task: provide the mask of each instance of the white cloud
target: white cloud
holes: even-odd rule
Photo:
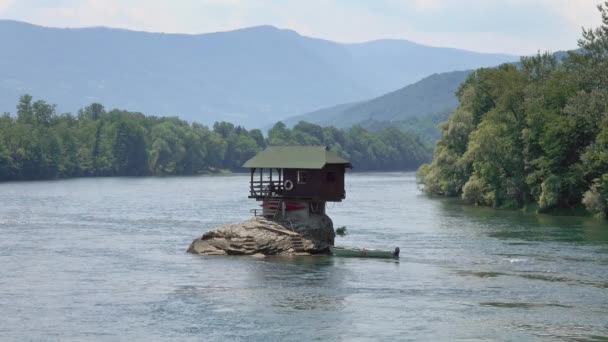
[[[103,26],[153,31],[158,27],[166,27],[177,26],[178,21],[171,21],[172,17],[165,12],[163,16],[161,11],[154,12],[154,7],[152,1],[144,6],[129,6],[128,1],[102,0],[83,0],[74,4],[68,3],[61,5],[54,5],[46,3],[42,5],[31,8],[22,16],[14,19],[22,20],[46,26],[61,27],[74,27]]]
[[[600,24],[600,16],[596,6],[604,1],[596,0],[545,0],[546,6],[552,9],[562,17],[571,25],[579,28],[582,26],[596,26]]]
[[[430,11],[439,9],[444,7],[445,5],[444,1],[438,0],[413,0],[413,5],[416,10],[423,11]]]
[[[15,0],[0,0],[0,14],[11,6],[14,1]]]

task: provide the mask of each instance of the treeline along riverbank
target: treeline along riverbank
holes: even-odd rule
[[[415,135],[392,128],[371,132],[360,127],[344,130],[301,122],[292,129],[279,122],[268,133],[267,139],[259,129],[250,130],[225,122],[216,122],[211,129],[202,124],[186,122],[175,117],[158,117],[120,110],[106,111],[101,104],[95,103],[80,110],[75,114],[57,114],[54,106],[42,100],[34,100],[30,95],[24,95],[18,101],[16,115],[6,113],[0,116],[0,181],[49,179],[73,177],[100,176],[189,175],[227,170],[240,171],[243,163],[268,145],[328,145],[354,164],[358,170],[413,170],[430,158],[430,150]]]
[[[540,212],[558,211],[583,206],[589,211],[602,217],[608,216],[608,1],[600,9],[604,24],[598,29],[584,31],[579,43],[581,50],[560,60],[549,54],[522,58],[520,65],[507,64],[491,69],[480,69],[470,75],[458,90],[459,105],[441,127],[442,133],[431,164],[419,168],[418,177],[426,192],[448,196],[460,196],[470,203],[495,207],[518,208],[531,204],[537,206]]]

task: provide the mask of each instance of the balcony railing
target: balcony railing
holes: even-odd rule
[[[251,182],[250,189],[250,197],[278,197],[282,196],[284,189],[283,183],[278,181],[262,180],[263,181],[255,180]]]

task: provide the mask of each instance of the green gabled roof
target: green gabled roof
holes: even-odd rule
[[[246,162],[243,166],[245,168],[282,168],[305,169],[321,169],[327,164],[342,164],[351,167],[350,163],[346,160],[338,156],[336,152],[330,150],[324,146],[270,146]]]

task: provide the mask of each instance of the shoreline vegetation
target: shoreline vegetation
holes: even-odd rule
[[[590,213],[603,218],[608,218],[608,0],[598,7],[602,17],[602,26],[595,29],[584,29],[578,44],[581,50],[570,53],[560,60],[548,53],[522,58],[518,65],[505,64],[495,68],[481,68],[470,74],[457,93],[459,105],[441,126],[441,138],[437,144],[432,162],[421,166],[417,173],[418,182],[426,193],[450,197],[461,197],[464,201],[476,205],[512,209],[536,207],[539,214],[578,210],[583,207]]]
[[[29,95],[23,95],[18,101],[16,115],[5,113],[0,116],[0,181],[43,180],[82,177],[111,176],[151,176],[190,175],[244,171],[241,166],[244,162],[269,145],[323,145],[328,146],[353,163],[359,171],[391,171],[414,170],[424,162],[430,160],[431,151],[418,136],[392,127],[372,132],[358,126],[345,130],[301,122],[289,130],[281,121],[274,125],[265,137],[259,129],[248,130],[227,122],[216,122],[211,128],[198,123],[189,123],[176,117],[158,117],[115,109],[108,111],[99,103],[94,103],[78,111],[76,115],[69,113],[57,114],[54,106],[42,100],[35,100]]]

